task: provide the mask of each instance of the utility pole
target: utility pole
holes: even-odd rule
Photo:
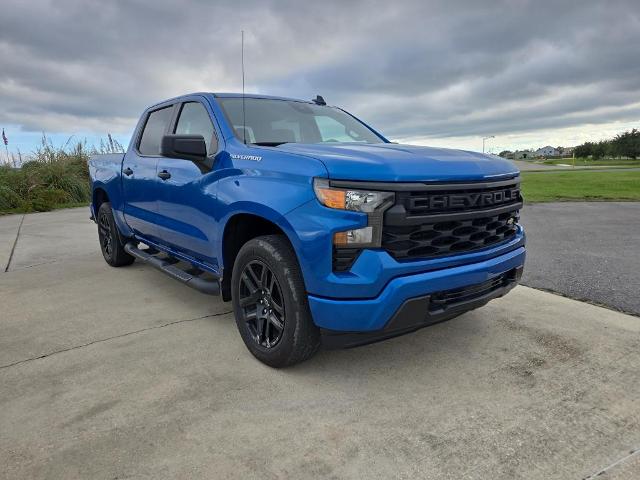
[[[495,136],[494,135],[485,137],[482,138],[483,144],[482,152],[485,153],[485,141],[488,139],[495,138]]]

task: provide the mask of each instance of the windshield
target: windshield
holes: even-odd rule
[[[383,140],[355,118],[336,108],[295,101],[253,98],[245,98],[245,121],[243,127],[243,102],[240,96],[230,98],[218,98],[228,120],[233,127],[235,136],[245,142],[261,145],[278,145],[284,143],[342,143],[346,142],[383,143]]]

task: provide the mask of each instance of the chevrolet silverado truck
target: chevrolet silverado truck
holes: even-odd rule
[[[525,259],[525,234],[518,222],[522,203],[519,173],[513,164],[498,157],[467,151],[396,144],[343,109],[327,106],[321,95],[310,101],[258,95],[198,93],[174,98],[152,106],[142,114],[126,153],[91,157],[89,164],[93,195],[90,213],[97,224],[101,251],[108,265],[119,267],[141,260],[191,287],[232,303],[239,334],[252,355],[269,366],[282,367],[309,359],[322,344],[328,348],[352,347],[400,335],[458,316],[508,292],[520,280]]]

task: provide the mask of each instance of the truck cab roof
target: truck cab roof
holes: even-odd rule
[[[313,104],[313,100],[305,100],[294,98],[262,94],[250,93],[242,94],[244,93],[222,92],[193,92],[191,93],[185,94],[160,101],[148,107],[147,109],[151,109],[157,106],[172,102],[179,101],[186,98],[196,96],[200,96],[218,98],[241,98],[241,97],[257,99],[268,99],[299,102]]]

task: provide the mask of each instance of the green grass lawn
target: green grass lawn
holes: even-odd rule
[[[608,159],[594,160],[582,158],[575,158],[575,167],[582,166],[640,166],[640,160],[626,159]],[[547,160],[541,163],[549,165],[556,165],[560,164],[569,165],[574,165],[574,162],[572,158],[563,158],[561,159],[555,159]]]
[[[640,201],[640,171],[614,171],[602,172],[590,170],[580,171],[536,172],[522,172],[522,190],[526,202],[575,201],[604,201],[609,200]]]

